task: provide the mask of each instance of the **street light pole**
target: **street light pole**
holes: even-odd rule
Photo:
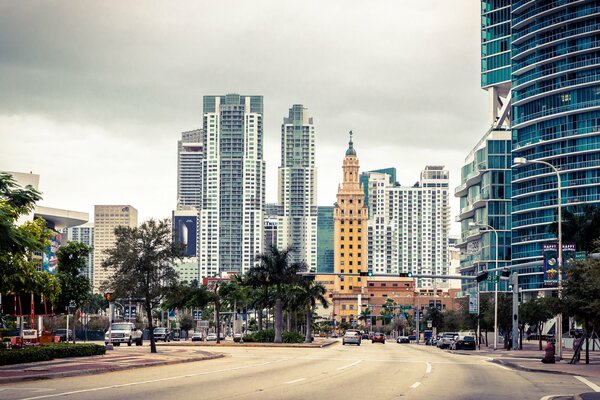
[[[497,350],[498,324],[498,276],[496,271],[494,302],[494,350]],[[496,229],[490,225],[482,223],[476,223],[472,222],[468,225],[473,226],[484,227],[492,230],[495,236],[495,267],[497,272],[499,266],[498,254],[499,246],[498,233]]]
[[[562,195],[561,178],[559,170],[555,166],[548,162],[540,160],[529,160],[524,157],[517,157],[513,160],[516,166],[520,166],[532,163],[541,164],[551,168],[556,175],[557,179],[557,190],[558,194],[557,198],[558,232],[557,234],[558,238],[558,258],[557,262],[558,266],[558,297],[562,299],[562,255],[563,251],[562,246]],[[562,312],[557,315],[556,329],[557,343],[557,355],[560,361],[562,358],[563,351],[562,344]]]

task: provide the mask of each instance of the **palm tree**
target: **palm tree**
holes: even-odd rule
[[[306,312],[306,335],[305,342],[309,344],[312,340],[313,323],[312,322],[314,310],[318,303],[325,308],[328,308],[328,302],[325,296],[326,290],[323,285],[312,280],[304,280],[297,286],[301,295],[301,304],[303,305]]]
[[[244,280],[249,285],[256,288],[261,287],[266,288],[275,287],[275,316],[274,314],[275,336],[274,343],[282,343],[283,317],[283,288],[287,285],[298,281],[299,278],[298,273],[306,270],[306,265],[303,263],[290,263],[289,260],[290,249],[280,250],[274,246],[267,252],[257,256],[258,265],[249,270]]]

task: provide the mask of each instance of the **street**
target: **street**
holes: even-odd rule
[[[94,375],[0,385],[0,399],[125,399],[326,399],[396,399],[400,397],[415,399],[540,399],[545,396],[572,394],[593,391],[586,384],[573,376],[515,371],[488,361],[482,356],[453,354],[431,347],[401,344],[389,340],[385,345],[364,340],[361,346],[343,346],[339,344],[320,349],[285,348],[220,347],[209,350],[226,354],[226,358],[165,366],[144,368]]]

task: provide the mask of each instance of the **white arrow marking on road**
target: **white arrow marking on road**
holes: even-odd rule
[[[421,382],[415,382],[414,384],[409,387],[412,389],[414,389],[421,385]]]
[[[286,382],[284,383],[288,384],[291,384],[299,382],[306,380],[306,378],[300,378],[298,379]]]
[[[424,373],[428,374],[431,373],[432,369],[432,365],[428,362],[426,363],[427,367],[426,368],[426,372]]]
[[[574,376],[574,378],[580,381],[588,386],[596,392],[600,392],[600,386],[597,385],[583,377],[579,376]]]
[[[337,368],[337,370],[343,370],[347,368],[349,368],[362,362],[362,360],[359,360],[353,363],[349,364],[348,365]]]

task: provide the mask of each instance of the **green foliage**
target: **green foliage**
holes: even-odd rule
[[[192,316],[188,313],[181,315],[180,322],[180,328],[186,332],[192,329],[193,325],[193,321]]]
[[[283,343],[301,343],[305,341],[305,336],[304,336],[297,332],[283,332],[282,337]]]
[[[106,350],[104,346],[93,344],[68,344],[63,343],[59,344],[54,344],[32,347],[28,347],[21,349],[10,349],[0,350],[0,365],[7,365],[51,360],[56,358],[77,357],[100,355],[104,355]]]
[[[98,314],[100,310],[104,310],[108,309],[109,305],[108,301],[107,301],[103,295],[99,294],[90,294],[87,303],[89,313],[94,314]]]
[[[91,248],[83,243],[72,241],[60,247],[57,253],[58,263],[57,275],[61,288],[61,292],[56,305],[57,309],[61,309],[68,306],[72,300],[75,304],[75,308],[80,308],[88,301],[91,290],[89,279],[82,274],[86,264],[86,259],[90,252]]]
[[[587,259],[587,260],[577,263],[577,265],[569,274],[568,279],[564,282],[563,300],[564,308],[567,313],[575,317],[577,321],[586,325],[591,328],[600,329],[600,260]]]
[[[594,240],[600,237],[600,207],[588,204],[579,206],[566,208],[562,210],[562,239],[563,243],[568,242],[575,242],[578,251],[584,251],[588,253],[595,250]],[[552,233],[557,234],[558,226],[556,222],[550,225],[549,229]]]
[[[257,342],[273,342],[275,335],[274,329],[269,329],[257,332],[256,332],[248,336],[252,338]]]

